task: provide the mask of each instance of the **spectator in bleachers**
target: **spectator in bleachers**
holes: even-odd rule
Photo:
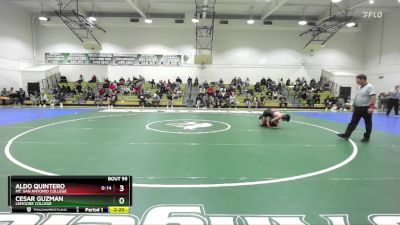
[[[96,75],[93,75],[90,81],[88,82],[91,83],[97,83],[97,79]]]
[[[175,97],[173,92],[168,92],[167,95],[167,109],[173,109],[174,103],[174,97]]]
[[[252,103],[251,99],[250,99],[249,95],[246,95],[245,99],[244,97],[244,102],[249,109],[251,109]]]
[[[17,104],[20,105],[24,105],[24,102],[26,98],[26,93],[22,88],[18,88],[20,89],[17,92],[17,100],[18,98],[17,102],[18,100]]]
[[[153,97],[152,101],[152,105],[155,106],[159,107],[160,103],[160,96],[156,94],[154,94]]]
[[[261,107],[265,106],[266,101],[266,97],[265,96],[261,96],[260,99],[260,105]]]
[[[283,94],[279,99],[280,102],[279,105],[280,108],[287,108],[288,106],[287,100],[285,96],[284,98]]]
[[[142,108],[143,107],[144,109],[146,102],[146,97],[143,91],[140,93],[139,92],[138,98],[140,107]]]
[[[291,86],[291,81],[289,77],[286,82],[286,86]]]
[[[76,83],[81,84],[84,80],[84,78],[82,74],[80,74],[79,78],[76,82]]]
[[[9,94],[6,88],[3,88],[1,92],[0,91],[0,96],[3,97],[9,97]],[[4,99],[2,99],[2,105],[5,105],[6,104],[6,100]]]
[[[196,108],[198,108],[199,109],[202,105],[203,98],[201,93],[199,93],[196,98]]]
[[[207,89],[209,86],[209,84],[206,79],[203,83],[203,87]]]
[[[176,81],[178,84],[178,85],[182,84],[182,79],[178,76],[176,79]]]
[[[214,96],[214,88],[211,86],[210,85],[207,89],[207,94],[211,96]]]
[[[46,105],[49,100],[47,95],[45,93],[41,93],[40,96],[40,103],[39,107],[47,108],[46,107]]]
[[[220,87],[224,86],[224,82],[222,78],[220,78],[219,82],[218,82]]]
[[[188,77],[187,82],[188,87],[191,87],[192,85],[192,79],[189,75],[189,79]]]
[[[307,100],[306,98],[307,105],[308,105],[310,109],[315,107],[315,100],[313,95],[311,94],[307,94]]]
[[[229,97],[229,107],[231,108],[233,105],[236,109],[237,107],[237,101],[235,92],[231,92],[230,96]]]
[[[81,84],[79,83],[77,83],[75,88],[79,94],[82,93],[83,88]]]
[[[40,105],[41,101],[40,103],[40,96],[36,91],[32,94],[30,94],[30,99],[32,103],[32,106],[36,106]]]
[[[255,94],[252,99],[252,102],[255,108],[257,109],[259,105],[259,100],[257,96]]]
[[[112,91],[112,93],[111,91],[109,95],[110,99],[109,108],[113,108],[115,105],[115,104],[118,100],[118,96],[116,91]]]
[[[261,87],[262,86],[266,86],[267,84],[267,79],[266,81],[265,77],[263,77],[260,82]]]
[[[197,77],[195,79],[194,86],[198,86],[199,85],[199,81]]]
[[[261,86],[259,82],[257,82],[254,87],[255,92],[261,92],[262,90],[261,91]]]
[[[247,77],[244,83],[244,86],[247,87],[250,85],[250,81],[249,77]]]
[[[331,109],[333,107],[333,103],[334,104],[332,99],[331,99],[328,95],[324,101],[324,104],[326,109]]]
[[[125,80],[122,76],[119,80],[119,81],[118,85],[121,86],[125,85]]]

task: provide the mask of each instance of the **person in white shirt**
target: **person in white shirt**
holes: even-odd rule
[[[353,113],[351,121],[348,126],[344,134],[338,134],[339,137],[348,140],[353,132],[356,128],[361,118],[363,118],[365,122],[366,132],[364,133],[364,137],[360,142],[369,142],[372,130],[372,115],[374,111],[375,107],[376,97],[376,92],[375,88],[372,84],[368,83],[366,75],[362,74],[356,77],[356,81],[360,88],[357,92],[353,105]]]

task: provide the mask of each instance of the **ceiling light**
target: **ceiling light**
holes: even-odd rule
[[[153,22],[152,19],[148,18],[147,17],[144,21],[145,23],[150,24]]]
[[[330,0],[334,3],[338,3],[342,1],[343,0]]]
[[[356,23],[354,22],[349,22],[345,25],[348,27],[355,27],[356,25]]]
[[[38,19],[42,21],[47,21],[50,19],[44,16],[39,16]]]
[[[303,20],[301,20],[297,23],[302,26],[307,25],[307,21]]]
[[[91,22],[94,22],[98,19],[96,17],[92,16],[88,17],[87,20]]]
[[[256,22],[252,19],[248,19],[250,20],[247,20],[247,24],[251,25],[255,23]]]
[[[192,23],[199,23],[199,19],[195,18],[193,18],[192,21]]]
[[[370,4],[374,4],[374,0],[370,0],[369,3]]]

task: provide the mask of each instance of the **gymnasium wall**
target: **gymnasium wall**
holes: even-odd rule
[[[319,78],[323,68],[335,71],[356,71],[363,69],[365,52],[363,31],[342,31],[330,41],[326,47],[312,56],[302,50],[309,38],[300,38],[299,34],[303,29],[252,29],[248,26],[243,29],[217,27],[214,42],[214,63],[203,68],[193,64],[194,46],[195,42],[194,26],[188,21],[185,26],[174,25],[166,27],[138,26],[132,25],[112,28],[106,27],[107,33],[99,36],[103,44],[103,53],[124,53],[177,54],[188,55],[189,59],[180,67],[141,67],[119,66],[60,66],[61,72],[72,79],[77,79],[81,72],[88,79],[93,73],[100,77],[107,76],[112,79],[118,79],[122,76],[126,77],[141,74],[147,78],[164,79],[179,76],[184,79],[190,76],[197,76],[202,80],[214,81],[219,79],[230,80],[235,76],[248,77],[254,82],[259,80],[264,76],[269,76],[274,79],[304,77],[308,79]],[[65,27],[49,27],[38,25],[38,33],[37,51],[39,59],[43,61],[45,52],[86,52],[79,41]]]
[[[366,74],[369,75],[369,79],[371,83],[375,84],[379,92],[386,92],[391,89],[397,84],[400,84],[400,12],[388,12],[384,14],[383,19],[375,19],[369,20],[366,24],[368,29],[368,33],[366,45],[367,45],[366,64]]]
[[[15,88],[21,87],[21,70],[33,64],[33,52],[31,20],[31,14],[9,2],[5,1],[0,1],[0,88],[6,87],[7,89],[12,86]]]

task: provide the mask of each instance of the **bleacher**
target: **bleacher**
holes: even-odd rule
[[[261,92],[254,92],[254,94],[248,97],[252,99],[255,95],[260,101],[261,97],[265,97],[265,104],[258,103],[258,108],[266,108],[264,107],[276,108],[280,108],[280,100],[268,98],[266,86],[261,86]],[[174,100],[174,107],[188,107],[190,100],[193,104],[191,105],[194,107],[197,94],[192,92],[191,99],[187,99],[191,90],[196,88],[188,89],[188,94],[186,91],[187,87],[186,84],[181,84],[182,94],[180,98]],[[73,97],[65,98],[64,106],[95,106],[95,101],[91,100],[85,101],[85,92],[75,94]],[[116,106],[136,107],[140,106],[139,100],[137,95],[130,94],[128,95],[118,94],[118,100],[115,105]],[[284,96],[287,100],[287,108],[308,108],[307,101],[305,100],[296,100],[300,102],[289,101],[294,94],[293,87],[285,87]],[[44,90],[47,95],[49,100],[55,96],[49,93],[50,89],[58,84],[59,85],[69,86],[72,90],[76,88],[76,82],[61,83],[57,82],[52,85],[44,85],[45,89]],[[95,94],[103,86],[102,82],[95,83],[83,82],[81,83],[83,90],[92,90]],[[246,95],[236,91],[237,108],[247,108],[248,106],[245,102]],[[314,104],[314,108],[320,109],[325,108],[323,100],[329,96],[333,96],[333,94],[328,91],[320,92],[321,104]],[[157,88],[155,85],[152,89],[150,82],[145,82],[145,90],[149,91],[153,94],[157,92]],[[162,107],[167,105],[167,96],[164,94],[160,100],[160,106]],[[246,89],[254,90],[254,85],[249,85]],[[24,103],[28,105],[32,104],[30,100],[28,100]],[[110,101],[103,101],[103,105],[108,105]],[[229,84],[224,84],[225,88],[228,88]],[[255,104],[252,104],[251,108],[255,108]]]

